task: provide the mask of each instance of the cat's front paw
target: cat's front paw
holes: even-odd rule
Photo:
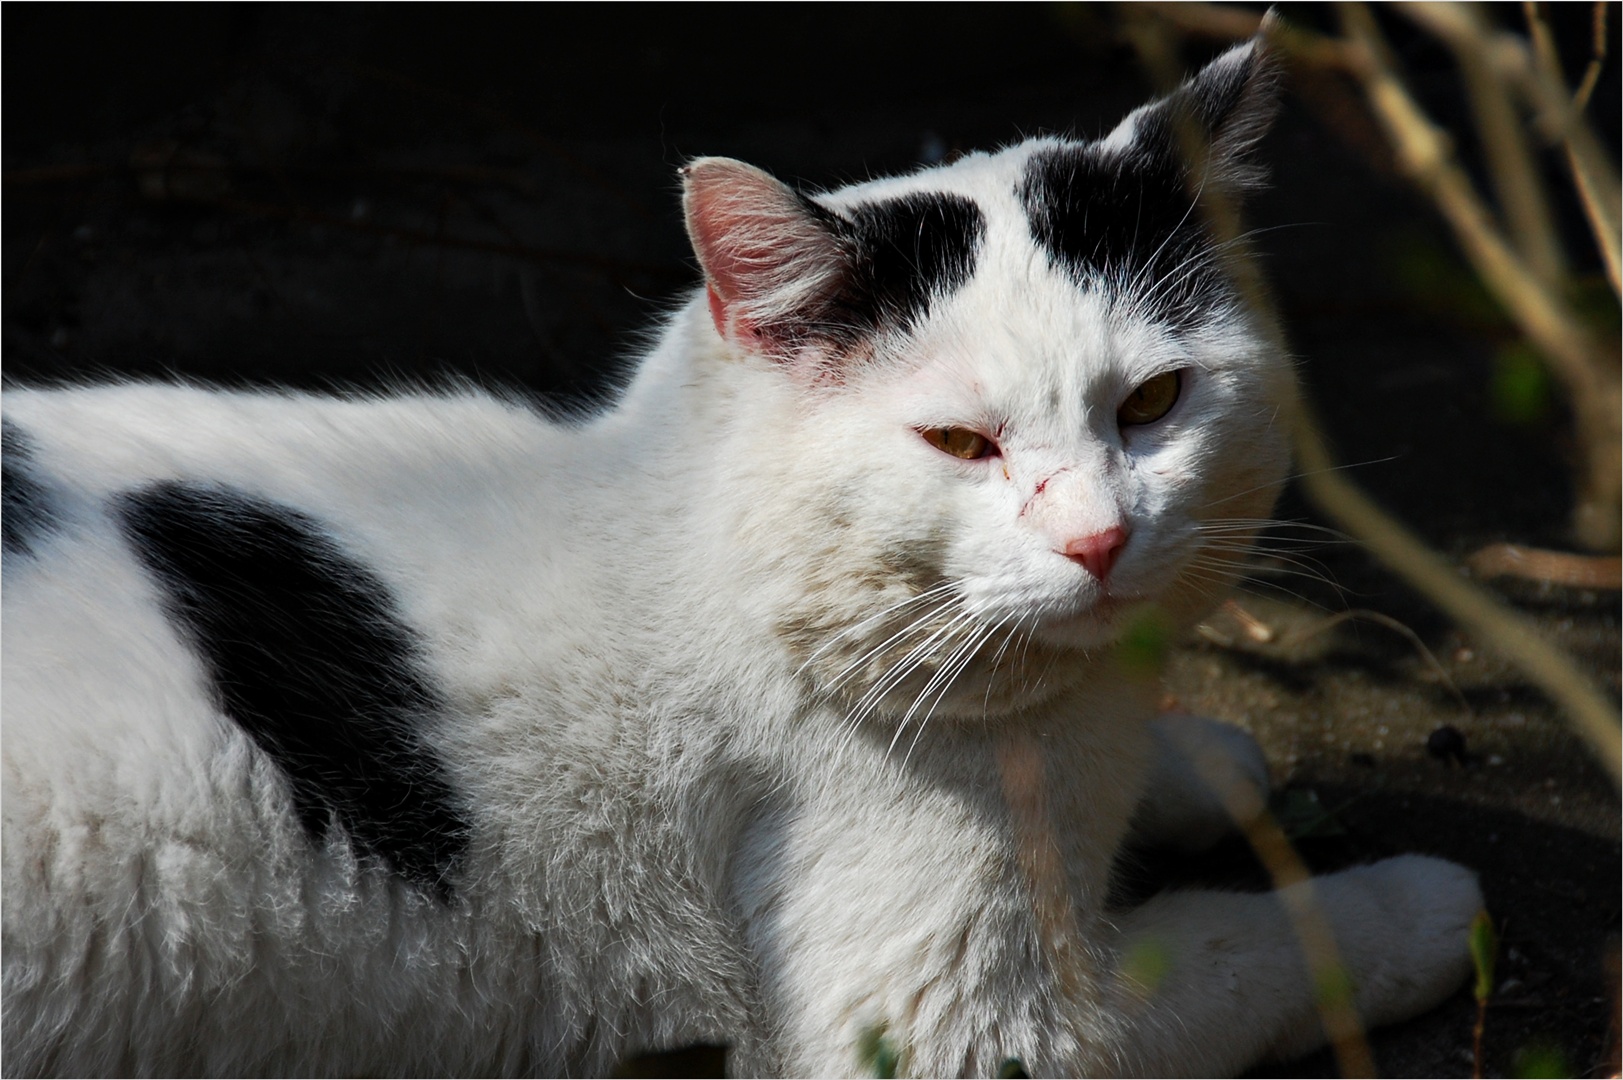
[[[1468,935],[1473,918],[1485,905],[1475,872],[1460,865],[1428,856],[1404,855],[1329,877],[1352,903],[1337,906],[1336,931],[1353,978],[1361,1017],[1371,1026],[1410,1018],[1436,1005],[1456,991],[1472,972]]]
[[[1237,826],[1247,823],[1265,810],[1269,789],[1269,770],[1261,748],[1250,734],[1231,724],[1203,717],[1167,713],[1150,722],[1157,749],[1154,767],[1134,818],[1133,831],[1136,842],[1194,852],[1211,846]]]

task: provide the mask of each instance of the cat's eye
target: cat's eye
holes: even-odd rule
[[[1170,371],[1156,375],[1139,386],[1131,393],[1118,409],[1118,423],[1123,426],[1144,425],[1159,420],[1167,414],[1178,400],[1181,389],[1181,371]]]
[[[921,434],[929,443],[944,452],[965,460],[975,460],[990,456],[996,449],[995,445],[985,436],[971,429],[951,427],[922,429]]]

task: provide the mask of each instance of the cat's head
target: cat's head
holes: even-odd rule
[[[1014,667],[1097,653],[1147,617],[1182,626],[1219,598],[1259,519],[1267,516],[1288,464],[1289,365],[1228,272],[1240,248],[1218,241],[1207,194],[1238,195],[1259,182],[1249,155],[1275,108],[1275,74],[1259,42],[1229,50],[1168,98],[1139,109],[1098,142],[1037,139],[926,171],[807,196],[736,160],[702,158],[684,169],[687,227],[704,270],[711,327],[727,355],[778,386],[773,410],[763,406],[754,468],[778,493],[743,508],[740,528],[765,537],[800,588],[781,626],[814,679],[894,716],[913,708],[967,716],[1021,704]]]

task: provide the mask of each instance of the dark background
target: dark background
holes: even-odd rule
[[[678,214],[675,168],[700,153],[737,156],[813,188],[889,173],[1042,132],[1101,134],[1153,92],[1121,30],[1121,9],[1089,5],[371,6],[7,4],[3,10],[4,212],[1,269],[6,380],[33,383],[119,374],[338,390],[468,378],[571,402],[602,396],[655,317],[697,282]],[[1324,866],[1400,850],[1432,850],[1483,868],[1494,913],[1511,919],[1533,992],[1493,1016],[1489,1068],[1504,1071],[1544,1039],[1580,1071],[1600,1061],[1616,1031],[1617,798],[1539,695],[1506,666],[1484,665],[1464,639],[1354,548],[1314,549],[1323,581],[1290,579],[1287,599],[1256,599],[1257,611],[1315,644],[1300,655],[1190,642],[1175,656],[1171,683],[1184,704],[1252,724],[1290,790],[1355,793],[1343,839],[1306,848]],[[1494,390],[1519,353],[1518,336],[1465,268],[1437,215],[1397,174],[1355,87],[1334,75],[1294,68],[1282,118],[1264,147],[1275,181],[1249,214],[1305,380],[1352,475],[1450,557],[1499,539],[1562,546],[1570,503],[1571,433],[1559,399],[1510,419]],[[1617,688],[1617,594],[1514,587],[1507,592]],[[1381,11],[1417,92],[1475,165],[1475,140],[1447,51]],[[1417,1075],[1469,1071],[1469,1002],[1377,1046],[1388,1071]],[[1412,646],[1376,628],[1311,631],[1312,606],[1374,608],[1414,628],[1466,692],[1465,713],[1425,682]],[[1574,78],[1589,54],[1590,5],[1559,4],[1552,13]],[[1465,733],[1473,754],[1462,769],[1426,757],[1423,740],[1444,719]],[[1590,114],[1616,151],[1619,78],[1612,60]],[[1575,266],[1593,282],[1596,262],[1575,205],[1558,206]],[[1287,3],[1285,18],[1333,30],[1333,12]],[[1188,41],[1190,67],[1216,53],[1221,42]],[[1293,492],[1280,516],[1313,520]],[[1515,29],[1519,6],[1497,5],[1493,13]]]
[[[809,186],[831,186],[1048,131],[1100,134],[1151,92],[1109,6],[513,6],[10,5],[4,16],[4,339],[7,376],[34,381],[103,370],[318,387],[371,386],[445,372],[565,394],[587,391],[635,347],[636,331],[695,278],[677,214],[675,167],[699,153],[739,156]],[[1358,476],[1436,538],[1560,540],[1569,483],[1559,405],[1532,427],[1486,424],[1495,350],[1515,336],[1472,282],[1435,217],[1395,175],[1353,88],[1324,74],[1299,73],[1298,90],[1268,146],[1277,182],[1251,215],[1298,352],[1345,460],[1370,464]],[[1470,152],[1473,135],[1444,50],[1391,21],[1419,89]],[[1576,69],[1587,53],[1588,5],[1555,6]],[[1618,117],[1615,67],[1593,108],[1599,129],[1615,139]],[[1565,206],[1579,263],[1594,261],[1574,207]],[[1490,503],[1462,475],[1505,477]],[[1467,431],[1476,457],[1468,471],[1450,461]],[[1324,23],[1324,10],[1286,6],[1286,16]],[[1193,42],[1191,65],[1216,52],[1218,43]]]

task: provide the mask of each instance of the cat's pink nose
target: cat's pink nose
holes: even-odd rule
[[[1105,580],[1128,538],[1126,531],[1118,526],[1112,526],[1100,532],[1068,541],[1061,550],[1062,554],[1083,565],[1090,574],[1101,581]]]

